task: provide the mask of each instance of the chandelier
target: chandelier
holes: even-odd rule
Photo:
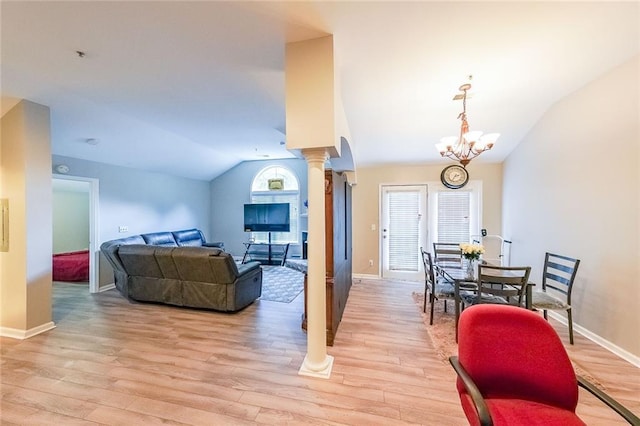
[[[463,103],[463,111],[457,116],[461,121],[461,127],[459,136],[451,136],[442,138],[440,143],[435,145],[442,157],[446,157],[455,159],[461,163],[464,168],[471,160],[486,151],[491,149],[500,135],[499,133],[492,133],[483,135],[482,131],[470,131],[466,113],[466,106],[467,92],[471,89],[471,84],[462,84],[459,89],[462,93],[455,96],[454,100],[462,99]]]

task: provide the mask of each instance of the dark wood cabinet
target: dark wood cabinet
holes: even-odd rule
[[[332,345],[345,308],[352,282],[352,248],[351,225],[351,187],[343,174],[329,170],[325,170],[325,216],[326,238],[325,244],[326,254],[326,283],[327,345]],[[302,328],[306,330],[307,293],[306,288],[307,283],[305,278],[305,311],[303,315]]]

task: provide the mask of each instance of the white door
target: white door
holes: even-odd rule
[[[427,239],[427,185],[390,185],[382,187],[382,211],[380,227],[381,231],[382,263],[382,278],[388,278],[420,281],[424,279],[420,247],[426,247]]]

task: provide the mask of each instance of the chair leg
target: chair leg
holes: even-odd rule
[[[570,307],[569,309],[567,309],[568,324],[569,330],[569,334],[570,344],[573,345],[574,343],[573,329],[572,316],[572,311]]]
[[[435,298],[432,294],[431,296],[431,300],[430,313],[430,325],[433,325],[434,309],[435,302]]]
[[[444,312],[447,313],[447,301],[445,298],[444,303]]]
[[[423,310],[424,313],[426,313],[427,297],[427,289],[425,285],[424,299]]]
[[[544,320],[548,320],[547,310],[543,310],[543,317],[546,319]]]

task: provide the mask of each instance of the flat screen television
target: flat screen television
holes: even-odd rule
[[[260,203],[258,204],[244,204],[244,228],[245,232],[290,232],[290,208],[289,203]]]

